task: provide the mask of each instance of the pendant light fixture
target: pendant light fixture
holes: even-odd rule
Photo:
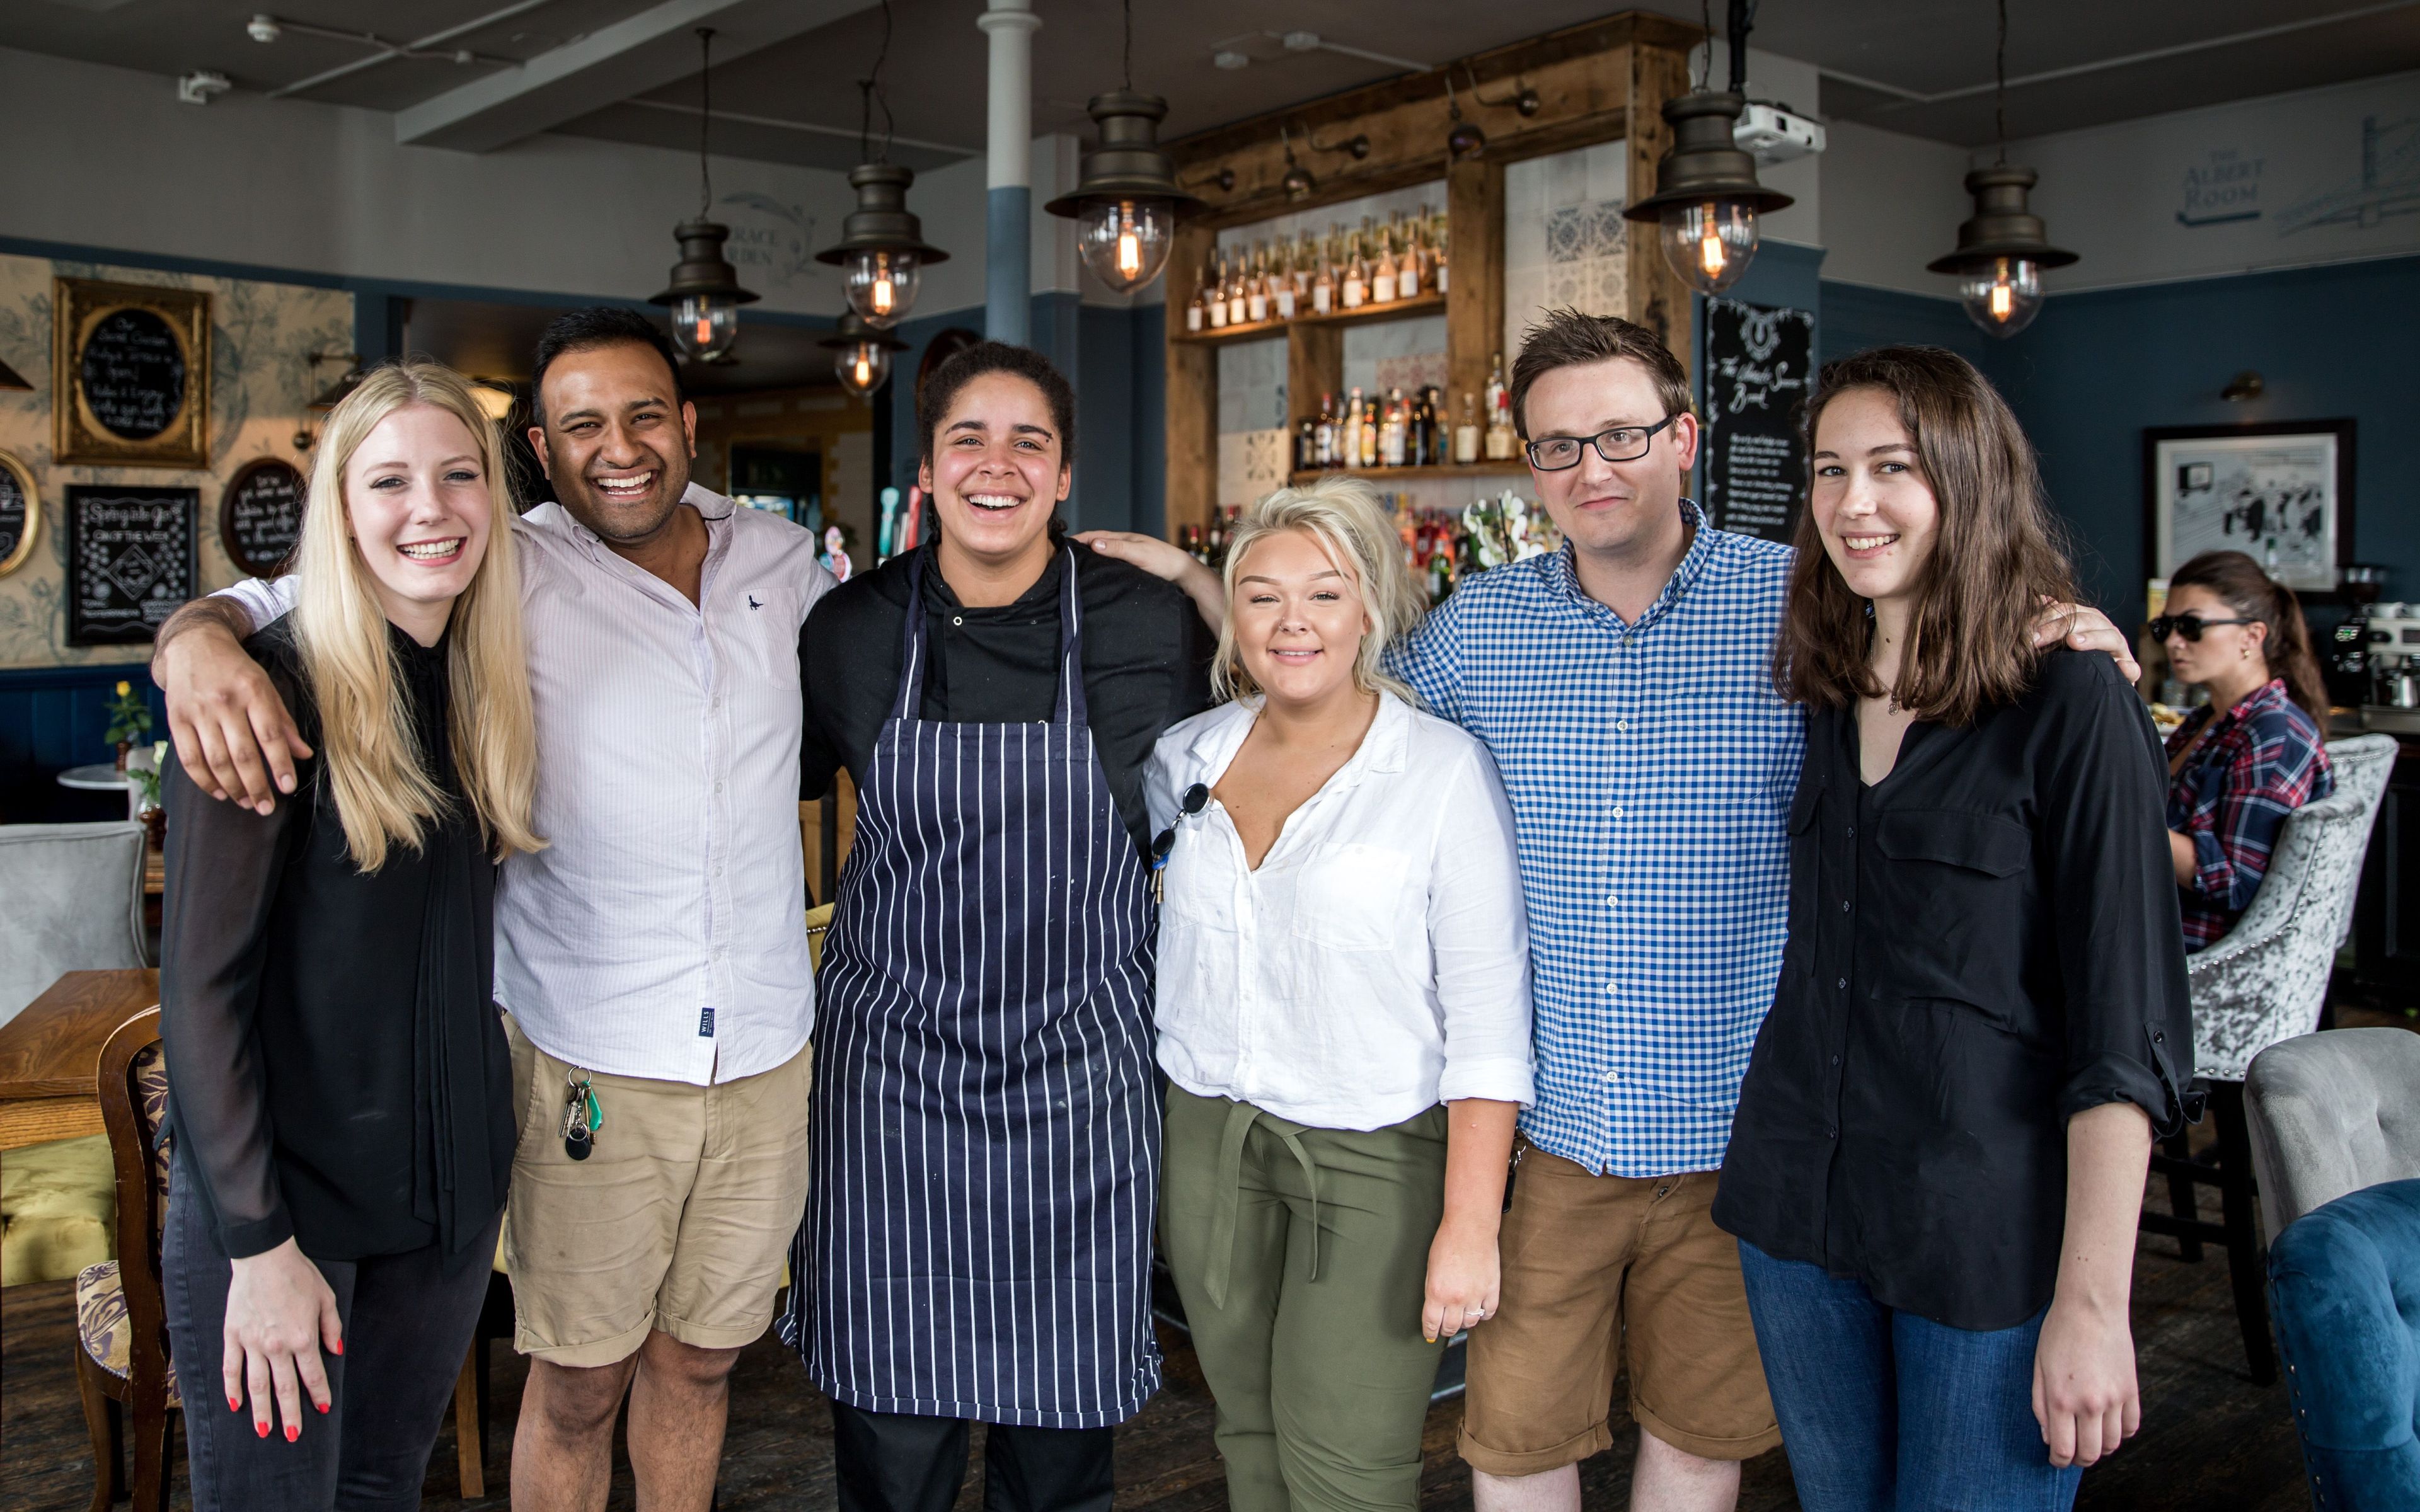
[[[1315,191],[1316,181],[1313,176],[1297,162],[1292,148],[1290,135],[1285,126],[1280,123],[1280,136],[1287,166],[1281,180],[1282,189],[1288,202],[1298,202],[1307,198]]]
[[[1450,65],[1444,74],[1450,124],[1447,143],[1450,162],[1478,157],[1485,149],[1484,132],[1473,123],[1465,120],[1455,98],[1451,79],[1451,69]],[[1476,74],[1472,74],[1473,97],[1476,101]]]
[[[709,219],[712,204],[708,153],[710,120],[710,44],[713,28],[697,27],[702,51],[700,147],[701,205],[697,216],[675,228],[682,258],[672,270],[670,286],[651,298],[650,303],[673,307],[672,335],[682,355],[702,363],[726,363],[738,332],[738,306],[760,298],[738,284],[737,272],[721,253],[730,230]]]
[[[854,396],[868,397],[888,380],[893,352],[907,349],[908,344],[862,318],[855,310],[844,313],[831,335],[822,339],[816,345],[835,352],[834,371],[844,388]]]
[[[1045,206],[1047,213],[1078,221],[1078,250],[1087,266],[1111,289],[1128,293],[1158,276],[1169,258],[1176,215],[1201,202],[1176,183],[1171,160],[1156,143],[1156,127],[1168,113],[1165,99],[1134,90],[1131,78],[1132,0],[1125,4],[1124,86],[1093,98],[1086,108],[1100,129],[1100,147],[1086,155],[1077,189]]]
[[[907,316],[917,298],[923,269],[947,259],[948,254],[923,241],[920,219],[906,208],[906,193],[915,180],[913,170],[888,162],[892,118],[880,83],[892,29],[892,6],[884,0],[882,39],[870,77],[861,81],[861,164],[850,172],[849,182],[859,196],[856,209],[844,219],[842,242],[816,255],[816,261],[844,268],[845,291],[851,313],[866,327],[886,331]],[[878,104],[886,126],[878,149],[871,134],[872,114]]]
[[[1720,93],[1710,88],[1712,26],[1707,26],[1707,66],[1697,89],[1663,104],[1662,114],[1673,131],[1673,147],[1657,164],[1657,193],[1623,209],[1626,220],[1657,222],[1667,262],[1690,287],[1709,296],[1728,289],[1746,271],[1759,247],[1759,217],[1792,204],[1792,197],[1759,184],[1754,158],[1734,143],[1735,125],[1745,107],[1746,39],[1750,27],[1748,0],[1730,0],[1730,86]]]
[[[2040,270],[2076,263],[2077,255],[2048,244],[2044,221],[2029,209],[2028,194],[2039,179],[2033,169],[2008,164],[2005,100],[2008,0],[1998,0],[1998,27],[1995,53],[1995,129],[1999,156],[1993,165],[1970,171],[1962,182],[1975,201],[1975,215],[1960,226],[1956,251],[1929,264],[1930,271],[1959,276],[1961,301],[1970,319],[1986,332],[1998,337],[2011,336],[2030,324],[2041,306]]]

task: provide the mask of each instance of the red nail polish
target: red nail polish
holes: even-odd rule
[[[264,1421],[256,1420],[256,1431],[257,1437],[265,1439],[269,1434],[270,1428],[268,1424]]]
[[[289,1423],[285,1427],[284,1432],[286,1440],[289,1443],[294,1443],[299,1439],[300,1429],[298,1425]]]
[[[240,1411],[240,1402],[239,1398],[231,1395],[227,1399],[230,1412]]]
[[[332,1352],[339,1356],[343,1355],[344,1350],[343,1342],[340,1337],[333,1346]]]

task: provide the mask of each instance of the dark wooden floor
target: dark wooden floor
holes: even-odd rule
[[[2130,1512],[2286,1512],[2309,1506],[2282,1386],[2260,1391],[2248,1383],[2223,1256],[2186,1266],[2167,1240],[2145,1240],[2136,1258],[2135,1324],[2146,1415],[2142,1438],[2084,1478],[2081,1507]],[[0,1512],[84,1508],[92,1493],[92,1463],[73,1385],[69,1283],[8,1288],[0,1304]],[[725,1512],[832,1506],[829,1413],[793,1359],[769,1336],[747,1351],[737,1371],[719,1501]],[[1170,1334],[1168,1386],[1120,1435],[1118,1505],[1161,1512],[1209,1512],[1223,1505],[1223,1480],[1211,1441],[1212,1407],[1188,1350]],[[495,1345],[493,1433],[487,1463],[492,1496],[474,1504],[460,1502],[450,1421],[433,1458],[426,1492],[428,1508],[504,1508],[510,1425],[518,1406],[523,1369],[505,1343]],[[1436,1509],[1469,1506],[1469,1475],[1453,1453],[1459,1401],[1435,1408],[1428,1422],[1424,1506]],[[1625,1506],[1632,1434],[1625,1428],[1616,1448],[1582,1466],[1586,1505],[1608,1509]],[[1796,1507],[1784,1458],[1777,1450],[1747,1465],[1742,1512]],[[617,1473],[613,1507],[633,1506],[627,1467]],[[971,1475],[959,1507],[980,1507],[979,1475]],[[187,1507],[179,1446],[175,1506]]]

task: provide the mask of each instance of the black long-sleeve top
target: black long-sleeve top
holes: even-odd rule
[[[1854,710],[1810,710],[1806,758],[1791,816],[1790,931],[1776,1001],[1753,1049],[1713,1213],[1717,1224],[1769,1253],[1863,1281],[1880,1303],[1958,1328],[1987,1331],[2020,1324],[2050,1301],[2065,1224],[2067,1119],[2102,1103],[2134,1102],[2164,1134],[2183,1119],[2194,1045],[2175,888],[2163,817],[2164,760],[2146,710],[2105,656],[2057,650],[2044,656],[2030,692],[1959,729],[1920,721],[1909,730],[1894,770],[1873,788],[1863,785]]]
[[[355,869],[321,759],[298,764],[298,791],[267,817],[204,795],[173,760],[163,777],[167,813],[161,1020],[170,1081],[169,1130],[228,1256],[253,1257],[293,1238],[312,1257],[347,1260],[444,1243],[451,1254],[478,1236],[504,1201],[516,1139],[508,1051],[491,998],[494,869],[449,755],[447,643],[427,648],[389,627],[423,765],[451,802],[416,849],[396,844],[375,874]],[[286,618],[246,640],[316,752],[321,742],[320,715]]]
[[[1058,551],[1034,584],[1011,606],[966,609],[929,561],[924,573],[926,676],[920,717],[939,722],[1020,722],[1050,719],[1056,699],[1060,598],[1066,563],[1075,562],[1082,620],[1082,662],[1090,728],[1115,802],[1139,847],[1149,839],[1141,777],[1154,745],[1170,725],[1211,706],[1208,671],[1216,640],[1181,589],[1078,543]],[[827,594],[813,609],[799,636],[803,692],[802,796],[820,796],[844,765],[860,786],[896,694],[901,667],[911,558],[904,554]]]

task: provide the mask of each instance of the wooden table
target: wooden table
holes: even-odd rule
[[[155,968],[70,971],[0,1029],[0,1150],[103,1132],[96,1087],[101,1048],[115,1028],[159,1002],[159,973]]]

